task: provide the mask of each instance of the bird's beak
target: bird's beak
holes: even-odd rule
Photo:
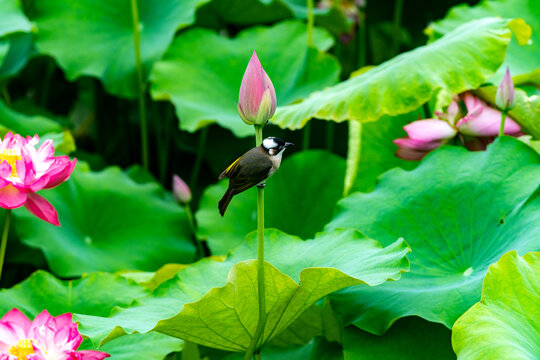
[[[294,146],[295,146],[295,144],[290,142],[285,142],[285,147]]]

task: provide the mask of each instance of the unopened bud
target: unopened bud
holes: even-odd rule
[[[249,125],[265,125],[273,115],[276,109],[276,95],[274,87],[270,79],[262,67],[257,56],[255,51],[254,51],[244,74],[241,85],[239,95],[239,100],[237,104],[238,111],[240,116],[245,123]]]
[[[175,198],[178,202],[182,204],[186,204],[190,202],[192,198],[192,195],[189,187],[178,175],[174,174],[173,177],[173,194]]]
[[[511,75],[508,67],[506,72],[497,90],[496,97],[496,105],[501,109],[505,111],[512,109],[515,103],[515,90]]]

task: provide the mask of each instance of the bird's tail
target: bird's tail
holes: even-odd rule
[[[221,215],[223,217],[226,210],[228,206],[234,195],[232,189],[229,187],[226,192],[222,198],[219,202],[218,208]]]

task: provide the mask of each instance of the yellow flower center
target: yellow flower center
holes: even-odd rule
[[[13,355],[17,357],[18,360],[27,360],[26,356],[34,353],[34,349],[31,340],[27,339],[23,339],[25,340],[20,340],[16,345],[12,346],[10,350],[9,355]]]
[[[0,163],[4,161],[6,161],[10,164],[11,168],[11,176],[13,177],[17,177],[16,162],[18,160],[22,160],[21,155],[16,151],[12,149],[5,149],[1,151],[0,152]]]

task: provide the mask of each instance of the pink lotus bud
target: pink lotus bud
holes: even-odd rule
[[[240,116],[245,123],[249,125],[265,125],[273,115],[276,109],[276,96],[273,84],[260,63],[255,51],[254,51],[244,74],[241,85],[239,95],[239,99],[237,106]]]
[[[506,72],[497,90],[496,95],[496,105],[501,109],[505,111],[509,110],[514,107],[515,101],[515,90],[509,68],[507,68]]]
[[[173,194],[175,198],[178,202],[182,204],[186,204],[190,202],[192,198],[192,195],[189,187],[178,175],[174,174],[173,177]]]

